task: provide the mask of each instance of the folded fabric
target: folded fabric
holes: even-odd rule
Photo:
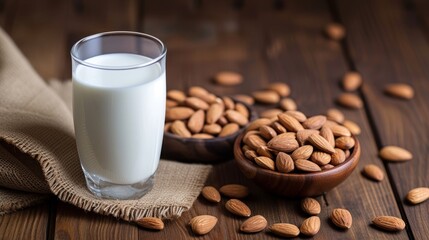
[[[71,82],[52,82],[50,87],[38,76],[4,31],[0,29],[0,214],[11,212],[24,207],[39,203],[52,194],[56,195],[60,200],[70,203],[85,210],[133,221],[146,216],[154,216],[164,218],[174,218],[180,216],[182,212],[189,209],[198,195],[212,167],[207,165],[177,163],[172,161],[161,160],[154,182],[154,187],[148,194],[138,200],[109,200],[97,198],[87,190],[84,178],[79,161],[75,142],[71,109]]]

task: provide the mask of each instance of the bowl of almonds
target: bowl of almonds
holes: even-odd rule
[[[253,180],[256,184],[265,189],[276,194],[291,197],[298,197],[317,196],[335,187],[347,178],[355,168],[359,160],[360,154],[360,144],[356,137],[352,135],[349,129],[338,123],[328,119],[323,114],[307,118],[301,111],[286,111],[271,119],[261,118],[251,122],[243,133],[237,137],[234,147],[235,160],[239,168],[245,176]]]
[[[228,160],[233,158],[233,146],[236,138],[250,121],[256,118],[256,113],[249,105],[229,97],[219,97],[203,88],[198,86],[194,86],[189,88],[186,93],[180,90],[170,90],[167,92],[166,111],[166,118],[162,151],[162,157],[165,158],[188,162],[197,162],[210,163]]]

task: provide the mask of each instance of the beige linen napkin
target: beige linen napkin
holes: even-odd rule
[[[145,216],[155,216],[165,218],[172,218],[180,216],[182,212],[189,209],[198,195],[210,171],[211,166],[194,164],[186,164],[163,160],[161,161],[156,175],[153,189],[146,195],[138,200],[106,200],[95,197],[87,189],[79,161],[74,136],[72,114],[70,110],[71,102],[71,82],[62,83],[52,82],[50,87],[40,78],[2,29],[0,29],[0,214],[10,212],[42,201],[51,194],[55,194],[60,200],[70,203],[85,210],[133,221]]]

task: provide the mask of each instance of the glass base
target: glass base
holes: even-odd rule
[[[145,195],[152,189],[153,185],[153,181],[154,175],[153,175],[146,180],[133,184],[117,184],[101,180],[98,177],[88,174],[85,170],[84,173],[88,189],[96,196],[102,198],[108,199],[127,200],[133,200],[138,199]]]

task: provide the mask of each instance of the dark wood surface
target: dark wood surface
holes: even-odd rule
[[[429,26],[428,3],[422,0],[336,1],[293,0],[289,1],[252,1],[230,0],[214,1],[192,0],[160,1],[104,1],[2,0],[0,4],[0,24],[11,36],[39,73],[45,78],[70,78],[69,48],[76,40],[89,34],[110,30],[134,30],[147,32],[162,39],[168,47],[167,73],[168,89],[184,89],[193,85],[203,86],[220,95],[246,94],[262,88],[270,82],[280,81],[288,83],[300,110],[309,115],[324,113],[329,108],[335,106],[334,99],[342,91],[338,84],[341,77],[347,70],[357,70],[363,74],[365,85],[358,92],[365,102],[365,109],[353,111],[341,108],[349,119],[359,123],[363,133],[358,137],[362,147],[361,159],[357,168],[345,182],[317,199],[322,205],[321,219],[322,227],[314,239],[426,239],[429,234],[429,202],[414,206],[408,205],[403,199],[411,188],[429,185],[429,164],[427,160],[429,140],[429,67]],[[47,203],[0,217],[0,239],[185,239],[190,238],[213,239],[276,239],[273,235],[264,232],[253,235],[239,233],[238,228],[243,220],[226,212],[222,203],[213,205],[199,198],[191,209],[176,220],[166,222],[166,228],[160,232],[147,231],[126,222],[87,212],[53,199]],[[250,187],[252,193],[245,201],[255,214],[264,215],[270,224],[277,222],[289,222],[299,225],[307,217],[299,209],[299,199],[288,199],[268,194],[248,180],[239,171],[232,160],[214,166],[206,184],[219,187],[227,183],[241,183]],[[378,149],[389,144],[402,146],[413,152],[414,159],[408,163],[384,164],[377,156]],[[201,214],[212,214],[220,219],[213,231],[202,237],[194,236],[186,224],[192,217]],[[381,232],[369,224],[376,215],[391,215],[401,217],[407,222],[407,229],[397,233]],[[406,82],[416,89],[416,97],[409,101],[394,99],[383,94],[383,85],[393,82]],[[220,70],[233,70],[243,74],[245,83],[236,87],[215,86],[210,79]],[[353,216],[353,227],[347,231],[340,231],[329,222],[328,217],[333,208],[348,208]],[[340,43],[329,40],[321,34],[325,25],[334,20],[344,24],[347,30],[347,38]],[[387,178],[378,184],[361,176],[362,166],[370,163],[378,165],[386,172]],[[258,106],[259,111],[273,106]]]

